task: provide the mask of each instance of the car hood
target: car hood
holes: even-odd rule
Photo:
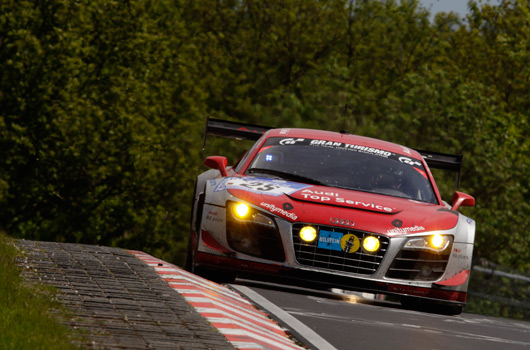
[[[268,181],[261,181],[265,185],[248,188],[237,186],[227,189],[229,193],[241,199],[251,203],[275,215],[292,222],[298,222],[322,225],[337,226],[391,236],[414,234],[431,231],[448,230],[456,226],[459,216],[458,212],[449,210],[445,206],[383,195],[329,187],[306,185],[282,181],[280,188],[266,192]]]

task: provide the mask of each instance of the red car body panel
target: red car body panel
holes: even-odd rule
[[[412,234],[425,231],[446,230],[454,228],[458,220],[458,215],[443,206],[419,202],[411,202],[406,200],[380,195],[337,189],[329,192],[329,188],[313,187],[312,188],[299,191],[294,194],[265,198],[261,195],[241,190],[229,190],[230,193],[237,197],[273,212],[292,222],[315,222],[323,224],[330,224],[338,222],[330,219],[337,219],[348,222],[344,227],[355,227],[356,229],[373,232],[389,236]],[[280,209],[287,203],[293,206],[293,210],[288,211]],[[294,218],[292,212],[296,212]]]

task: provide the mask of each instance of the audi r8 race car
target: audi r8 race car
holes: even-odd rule
[[[209,156],[204,164],[211,169],[199,175],[197,179],[191,214],[191,230],[185,269],[217,281],[233,281],[236,276],[273,276],[274,280],[383,294],[400,296],[403,303],[423,303],[441,305],[450,314],[459,314],[466,301],[475,232],[475,221],[458,212],[459,207],[475,205],[474,197],[455,191],[451,205],[443,202],[429,167],[460,171],[462,156],[416,150],[386,141],[349,134],[318,130],[287,128],[277,129],[208,118],[205,134],[257,140],[236,164],[227,167],[227,158],[220,156]]]

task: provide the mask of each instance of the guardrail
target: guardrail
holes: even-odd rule
[[[481,260],[479,264],[475,265],[471,274],[468,297],[468,305],[465,312],[470,312],[495,316],[514,318],[530,319],[530,277],[521,272],[501,266],[485,260]]]

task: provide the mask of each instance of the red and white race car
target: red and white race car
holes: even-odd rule
[[[191,214],[191,230],[185,267],[190,271],[220,282],[232,281],[237,275],[263,278],[270,276],[282,281],[402,296],[402,303],[422,303],[442,305],[446,313],[459,314],[465,306],[475,234],[475,222],[457,211],[460,206],[474,206],[474,197],[455,191],[451,205],[443,202],[429,167],[460,171],[462,156],[420,151],[385,141],[344,133],[294,128],[272,129],[260,126],[208,119],[205,134],[258,140],[235,165],[228,167],[226,158],[221,156],[208,157],[204,164],[212,169],[198,175]]]

